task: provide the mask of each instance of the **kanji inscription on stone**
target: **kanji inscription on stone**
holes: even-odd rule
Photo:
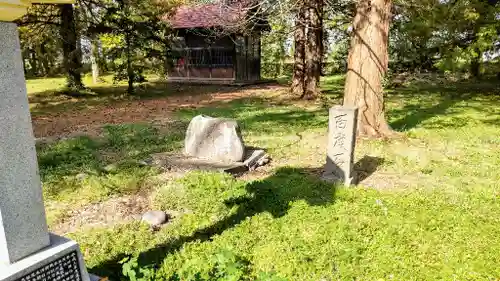
[[[16,280],[17,281],[82,281],[81,272],[79,267],[78,256],[77,252],[73,251],[66,255],[47,264]]]
[[[330,109],[329,114],[328,144],[327,153],[327,160],[323,177],[325,180],[338,181],[342,181],[347,185],[351,185],[353,178],[353,164],[356,135],[357,119],[358,109],[353,107],[335,106]]]

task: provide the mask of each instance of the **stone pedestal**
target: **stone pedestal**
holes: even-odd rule
[[[356,139],[357,119],[358,109],[356,108],[340,106],[335,106],[330,109],[329,114],[329,125],[328,136],[327,159],[323,179],[329,181],[337,181],[342,182],[347,186],[351,185],[353,181],[353,169],[354,151]]]
[[[75,280],[88,281],[89,279],[76,243],[59,237],[49,235],[46,220],[36,154],[35,144],[32,127],[17,29],[14,23],[0,22],[0,281],[35,280]],[[72,273],[76,264],[80,267],[77,273]],[[74,278],[63,279],[71,274],[76,274]]]
[[[42,191],[38,171],[37,159],[33,134],[20,48],[16,24],[0,22],[0,160],[0,263],[6,264],[15,262],[49,245],[49,237],[42,197]]]
[[[68,239],[54,235],[50,235],[50,246],[18,262],[5,267],[0,267],[0,281],[37,281],[44,280],[48,281],[57,280],[86,281],[90,281],[79,247],[77,243]]]

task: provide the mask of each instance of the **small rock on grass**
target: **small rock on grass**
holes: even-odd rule
[[[112,164],[110,164],[104,167],[103,170],[108,173],[112,173],[117,171],[118,167],[118,165],[114,163]]]
[[[157,228],[166,223],[168,219],[168,215],[165,212],[161,211],[147,211],[142,217],[142,221],[148,223],[151,227],[156,228]]]
[[[139,165],[141,167],[143,167],[150,166],[150,165],[147,161],[141,160],[136,162],[138,166]]]
[[[80,181],[86,180],[85,179],[89,176],[85,173],[80,173],[76,175],[75,178]]]

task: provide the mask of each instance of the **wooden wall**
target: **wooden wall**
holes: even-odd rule
[[[261,79],[261,36],[260,32],[255,32],[250,35],[232,35],[216,39],[197,33],[186,33],[182,35],[183,39],[174,46],[172,65],[169,76],[172,77],[191,79],[233,79],[237,82],[242,82],[257,81]]]
[[[175,46],[172,68],[169,75],[172,77],[189,78],[201,78],[230,79],[234,78],[234,56],[235,49],[233,39],[228,36],[214,40],[215,39],[199,34],[186,33],[183,37],[183,42]]]
[[[236,63],[237,61],[236,70],[236,79],[240,81],[256,81],[261,79],[260,71],[261,57],[261,36],[260,32],[256,32],[250,35],[240,36],[236,36],[236,57],[237,55]]]

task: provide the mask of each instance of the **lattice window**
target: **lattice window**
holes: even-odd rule
[[[215,48],[209,48],[211,49],[203,48],[193,48],[189,49],[189,66],[200,66],[223,67],[233,66],[233,50],[228,48],[223,48],[217,47]]]
[[[183,49],[172,49],[170,54],[171,64],[172,66],[177,67],[182,67],[185,65],[187,56],[187,50]]]
[[[224,48],[212,48],[212,52],[211,61],[213,67],[225,67],[232,66],[233,64],[233,51],[232,49]]]
[[[202,48],[193,48],[189,50],[189,65],[194,66],[209,66],[211,61],[210,60],[210,53],[208,49]]]

